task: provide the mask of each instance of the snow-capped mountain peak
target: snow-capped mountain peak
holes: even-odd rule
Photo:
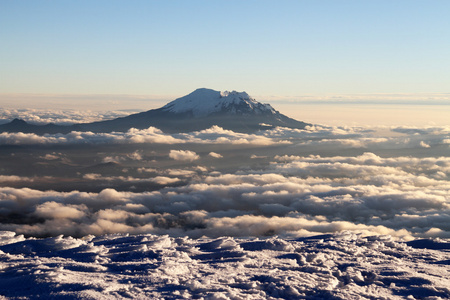
[[[183,97],[177,99],[169,103],[162,108],[163,110],[174,113],[191,113],[195,116],[200,117],[222,112],[233,114],[276,114],[277,112],[268,104],[263,104],[257,101],[245,92],[229,91],[216,91],[211,89],[201,88]]]
[[[0,124],[0,132],[21,132],[42,134],[49,133],[67,133],[74,131],[111,132],[115,131],[126,132],[131,128],[146,129],[152,126],[167,132],[189,132],[207,129],[215,125],[228,130],[248,133],[278,127],[285,127],[303,129],[309,124],[292,119],[275,110],[271,105],[258,102],[245,92],[229,91],[216,91],[211,89],[201,88],[183,97],[177,99],[159,108],[114,119],[96,122],[75,124],[70,126],[61,126],[53,124],[39,125],[29,124],[24,121],[16,120],[6,124]]]

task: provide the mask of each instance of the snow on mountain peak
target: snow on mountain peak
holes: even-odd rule
[[[248,99],[250,99],[255,100],[249,96],[246,92],[228,91],[224,91],[219,93],[222,95],[220,96],[225,97],[231,96],[234,97],[238,97]]]
[[[201,88],[183,97],[177,99],[169,103],[162,108],[164,110],[175,113],[191,113],[195,116],[204,116],[225,111],[232,114],[248,114],[253,113],[258,114],[267,113],[274,114],[277,112],[268,104],[263,104],[250,97],[246,92],[228,91],[216,91],[211,89]]]

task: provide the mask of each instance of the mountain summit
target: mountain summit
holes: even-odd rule
[[[198,89],[186,96],[177,99],[169,103],[161,108],[165,111],[175,113],[190,113],[196,117],[205,117],[205,116],[221,112],[227,112],[231,114],[241,115],[260,114],[276,114],[276,111],[268,104],[262,104],[251,97],[245,92],[227,91],[223,92],[202,88],[203,89]]]
[[[238,132],[253,132],[278,127],[286,127],[302,129],[309,124],[292,119],[278,112],[268,104],[262,104],[251,97],[245,92],[228,91],[222,92],[209,89],[201,88],[185,96],[170,102],[163,107],[111,120],[88,123],[82,123],[69,126],[64,126],[51,124],[45,125],[32,125],[20,120],[15,120],[9,124],[0,125],[0,132],[31,132],[39,134],[48,133],[67,133],[71,131],[86,131],[99,132],[126,131],[132,128],[145,129],[151,126],[158,128],[166,132],[186,132],[202,130],[216,125],[226,129]]]

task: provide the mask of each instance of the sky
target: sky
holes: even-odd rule
[[[0,93],[161,95],[165,97],[182,96],[202,86],[219,90],[244,90],[251,94],[265,97],[360,93],[449,93],[450,47],[450,1],[265,1],[114,1],[12,1],[0,0],[0,64]]]
[[[304,297],[319,295],[377,298],[449,296],[449,259],[448,244],[441,239],[450,239],[450,31],[450,0],[190,0],[121,0],[0,0],[0,122],[18,117],[37,124],[85,122],[114,118],[157,107],[200,88],[245,91],[260,102],[268,103],[285,115],[313,124],[304,130],[279,127],[249,134],[230,131],[217,126],[190,133],[166,133],[155,127],[117,132],[73,132],[65,134],[0,133],[0,261],[0,285],[0,296],[25,297],[45,291],[77,297],[164,297],[167,286],[179,289],[177,297],[194,298],[206,291],[202,284],[221,292],[233,287],[236,297],[290,296],[288,288],[309,286]],[[415,250],[396,239],[411,240],[438,237],[434,252]],[[331,233],[307,243],[299,237]],[[114,235],[97,239],[93,237],[108,234],[147,234],[139,237]],[[237,241],[236,237],[259,237],[260,241]],[[189,239],[203,237],[217,239],[211,242]],[[148,282],[152,283],[159,295],[148,289]]]

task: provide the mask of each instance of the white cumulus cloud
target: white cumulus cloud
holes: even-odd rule
[[[193,151],[187,150],[171,150],[169,154],[169,157],[175,160],[184,161],[193,161],[199,159],[199,155]]]

